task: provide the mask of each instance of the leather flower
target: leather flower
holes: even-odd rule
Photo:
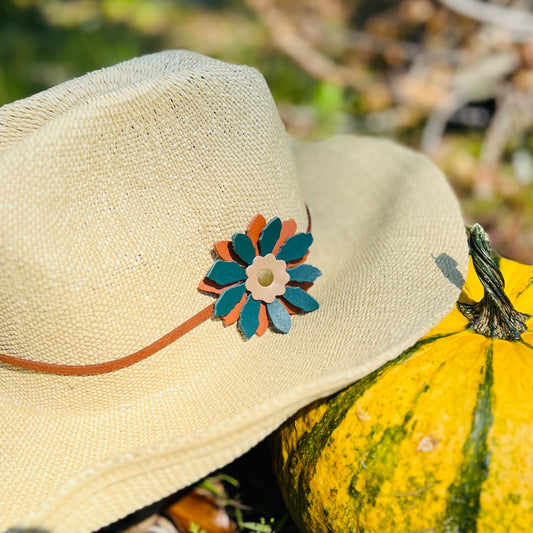
[[[320,307],[318,303],[307,291],[321,273],[319,269],[305,263],[313,238],[310,232],[296,234],[296,222],[292,219],[282,222],[277,216],[267,223],[263,215],[257,215],[250,224],[246,232],[234,234],[231,241],[220,241],[214,244],[215,249],[220,258],[213,264],[200,284],[199,289],[220,295],[214,307],[214,315],[222,317],[226,326],[238,320],[239,326],[245,337],[249,338],[255,334],[262,336],[270,323],[276,331],[287,333],[291,326],[291,314],[314,311]]]

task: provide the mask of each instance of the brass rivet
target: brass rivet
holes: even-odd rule
[[[258,277],[258,281],[261,286],[266,287],[270,286],[274,280],[274,276],[271,270],[265,269],[260,272]]]

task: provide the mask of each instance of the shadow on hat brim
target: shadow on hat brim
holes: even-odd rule
[[[147,398],[111,411],[91,413],[68,413],[30,412],[14,407],[2,408],[3,446],[1,500],[10,507],[0,515],[2,529],[17,522],[16,532],[39,529],[59,533],[83,533],[99,529],[195,481],[243,454],[300,408],[363,377],[395,357],[435,326],[454,306],[467,271],[467,247],[463,223],[455,197],[442,174],[424,157],[387,141],[343,135],[326,141],[293,146],[303,193],[312,217],[313,244],[310,261],[324,273],[309,291],[320,303],[320,309],[307,315],[295,316],[288,336],[271,332],[246,342],[242,353],[214,353],[220,360],[195,381],[199,401],[205,404],[206,419],[200,421],[184,419],[179,386],[170,374],[158,398]],[[210,336],[212,330],[222,337],[236,333],[213,318],[183,338],[172,349],[184,350]],[[160,358],[168,357],[168,349],[124,372],[124,379],[132,379]]]

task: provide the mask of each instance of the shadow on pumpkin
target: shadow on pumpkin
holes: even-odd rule
[[[465,280],[462,274],[457,268],[458,262],[446,253],[441,253],[438,257],[432,256],[433,259],[436,265],[446,278],[454,285],[459,289],[462,289],[465,282]]]

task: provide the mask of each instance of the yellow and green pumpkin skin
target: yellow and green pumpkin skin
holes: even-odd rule
[[[413,347],[377,371],[337,394],[306,407],[285,423],[272,437],[272,450],[275,469],[286,502],[300,530],[310,533],[429,532],[437,533],[504,532],[533,532],[533,319],[527,319],[527,330],[519,341],[491,339],[467,329],[467,320],[456,307],[444,320]],[[533,316],[533,267],[500,258],[499,265],[506,283],[505,291],[517,311]],[[483,296],[483,289],[471,265],[460,301],[479,301]]]

